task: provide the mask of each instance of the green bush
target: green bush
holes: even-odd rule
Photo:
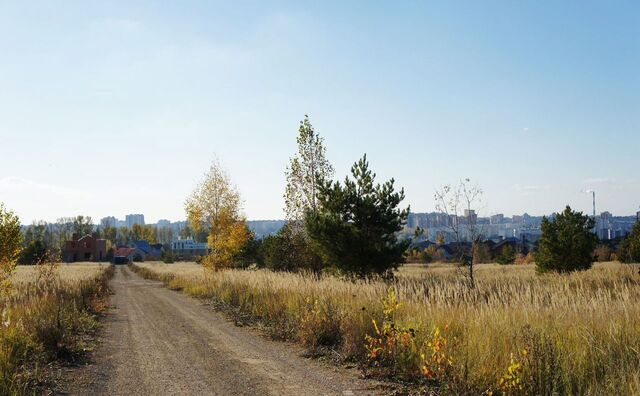
[[[604,244],[599,244],[601,245],[598,245],[594,253],[595,259],[599,262],[606,262],[611,261],[612,253],[613,255],[612,249],[608,246]]]
[[[163,262],[169,264],[174,263],[174,256],[172,252],[170,251],[164,251],[162,255]]]
[[[321,258],[313,251],[308,239],[303,229],[296,229],[295,224],[287,224],[277,234],[268,236],[262,240],[259,256],[260,259],[259,264],[264,267],[278,271],[287,271],[308,270],[316,272],[321,271],[324,266]]]
[[[621,261],[628,263],[636,262],[640,262],[640,221],[637,221],[634,225],[630,234],[623,242],[620,247],[618,255]]]
[[[496,261],[500,264],[506,265],[507,264],[513,264],[516,258],[516,254],[515,251],[511,245],[507,244],[503,247],[503,248],[499,255],[496,257]]]
[[[262,255],[262,244],[263,240],[256,237],[254,232],[250,232],[250,237],[246,244],[245,248],[244,248],[240,258],[240,263],[242,268],[247,268],[255,264],[259,264],[263,262]]]
[[[33,240],[23,249],[19,258],[18,263],[24,265],[31,265],[36,264],[45,258],[47,254],[47,248],[43,242],[39,240]]]

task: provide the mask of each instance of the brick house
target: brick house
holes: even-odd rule
[[[106,239],[99,239],[96,234],[81,236],[80,238],[78,234],[73,234],[72,240],[66,241],[63,250],[63,258],[65,262],[88,261],[98,262],[106,260]]]

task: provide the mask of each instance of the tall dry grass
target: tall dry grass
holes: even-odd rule
[[[18,267],[13,281],[14,287],[11,294],[0,300],[0,394],[31,394],[44,392],[42,387],[46,385],[45,371],[41,368],[53,360],[73,360],[81,355],[87,347],[87,337],[95,332],[98,324],[97,315],[105,309],[105,299],[108,293],[107,283],[113,272],[113,266],[92,264],[76,265],[44,265],[38,266]]]
[[[437,264],[426,270],[418,266],[401,268],[395,281],[388,283],[378,280],[349,281],[330,277],[322,278],[300,274],[231,270],[205,275],[196,264],[170,264],[142,263],[139,268],[145,276],[165,281],[169,286],[197,297],[209,299],[245,318],[250,318],[268,328],[274,337],[297,340],[313,348],[329,348],[344,358],[360,362],[366,367],[372,364],[371,351],[365,348],[365,335],[376,335],[373,319],[379,325],[385,322],[382,301],[393,288],[401,305],[393,313],[391,329],[411,329],[410,347],[418,353],[396,355],[404,359],[393,371],[394,375],[421,380],[438,387],[442,393],[477,394],[488,392],[510,394],[640,394],[640,278],[637,267],[615,263],[596,264],[592,270],[577,273],[537,275],[532,265],[502,266],[489,264],[478,266],[476,288],[469,289],[464,279],[453,266]],[[435,330],[445,341],[447,356],[451,356],[453,364],[446,377],[425,380],[421,370],[431,351]],[[400,340],[384,339],[397,350]]]

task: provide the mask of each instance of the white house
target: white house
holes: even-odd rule
[[[207,243],[199,243],[190,238],[188,239],[179,239],[171,243],[171,247],[173,254],[178,256],[182,255],[187,256],[204,255],[208,254],[209,248]]]

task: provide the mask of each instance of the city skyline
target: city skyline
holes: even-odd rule
[[[133,224],[161,226],[187,222],[187,218],[170,219],[163,217],[155,220],[150,220],[143,214],[134,214],[126,214],[120,217],[113,215],[97,218],[90,215],[93,225],[100,226],[125,227],[130,228]],[[497,218],[499,223],[509,220],[515,220],[520,221],[520,218],[528,216],[532,218],[537,218],[548,217],[561,211],[545,214],[534,214],[527,212],[516,214],[495,213],[487,215],[477,214],[472,210],[476,219],[481,219],[493,222]],[[613,213],[606,210],[596,212],[596,218],[600,218],[604,214],[612,217],[623,217],[627,218],[632,217],[640,218],[640,209],[634,213],[628,214]],[[410,215],[447,215],[443,212],[432,211],[428,212],[417,212],[411,211]],[[283,218],[273,218],[271,219],[259,218],[247,219],[247,221],[255,222],[268,221],[287,221]],[[49,223],[54,223],[61,219],[69,219],[75,216],[60,216],[53,220],[37,219],[34,221],[45,221]],[[129,221],[130,216],[140,216],[137,221]],[[467,217],[464,212],[457,217]],[[22,225],[27,226],[33,222],[26,223],[22,222]],[[590,212],[585,214],[591,216]],[[455,216],[451,214],[447,216]]]
[[[591,196],[584,191],[597,190],[598,210],[634,215],[640,203],[639,155],[640,130],[640,4],[622,1],[615,7],[578,1],[480,4],[420,3],[358,5],[327,2],[319,4],[247,2],[241,7],[223,2],[186,2],[182,5],[117,2],[79,4],[4,2],[0,5],[0,50],[8,61],[0,63],[0,138],[6,153],[0,157],[0,199],[25,222],[81,214],[99,218],[115,213],[144,212],[150,220],[184,218],[184,202],[214,159],[219,159],[242,194],[248,219],[283,219],[284,170],[295,152],[298,123],[306,114],[325,141],[328,156],[340,181],[365,152],[380,183],[394,177],[414,213],[434,210],[433,192],[441,186],[469,177],[485,191],[479,214],[510,213],[550,214],[567,206],[591,214]]]
[[[29,214],[23,215],[20,210],[10,206],[11,199],[4,202],[7,207],[15,212],[20,217],[22,224],[27,225],[35,221],[39,221],[54,222],[61,218],[73,217],[79,215],[87,216],[91,217],[95,224],[99,224],[100,220],[109,217],[114,217],[122,222],[126,222],[126,216],[132,214],[124,210],[122,217],[124,220],[120,219],[115,215],[107,213],[103,209],[101,214],[97,215],[93,215],[85,212],[67,213],[60,215],[48,213],[46,217],[28,217]],[[477,211],[479,217],[488,218],[495,215],[503,215],[507,217],[520,216],[526,214],[537,217],[548,216],[563,210],[566,205],[547,213],[536,212],[535,210],[525,210],[521,212],[509,213],[500,210],[486,211],[486,205],[481,204]],[[159,221],[166,220],[173,222],[177,222],[186,220],[186,214],[178,215],[174,217],[155,212],[154,216],[145,216],[146,224],[154,224]],[[579,205],[570,205],[573,209],[581,211],[586,214],[592,215],[592,207],[591,198],[585,194]],[[615,212],[607,208],[596,205],[597,214],[604,212],[609,212],[616,216],[636,216],[640,209],[640,204],[634,210],[633,206],[628,212]],[[284,220],[285,218],[283,211],[280,217],[247,217],[247,220],[257,221],[262,220]],[[435,205],[429,210],[414,211],[412,206],[411,213],[437,213],[435,210]],[[2,191],[2,182],[0,179],[0,191]]]
[[[442,238],[447,242],[454,242],[458,237],[453,230],[453,224],[464,224],[470,221],[476,222],[484,239],[497,241],[512,238],[530,243],[534,243],[542,236],[541,229],[542,216],[532,216],[526,213],[509,217],[502,214],[497,214],[486,217],[477,216],[474,210],[469,211],[465,210],[464,214],[457,216],[440,212],[420,213],[410,213],[401,233],[415,242],[424,241],[434,242]],[[116,236],[121,233],[121,229],[135,230],[135,225],[141,225],[155,228],[158,233],[158,238],[166,243],[170,241],[182,241],[184,236],[183,231],[187,229],[187,220],[181,220],[173,222],[162,218],[155,223],[146,222],[143,214],[128,214],[123,221],[114,216],[109,216],[93,222],[95,231],[102,231],[109,227],[117,228]],[[598,214],[595,218],[595,224],[594,231],[601,241],[619,240],[630,233],[634,225],[640,218],[640,210],[633,216],[618,216],[606,211]],[[248,220],[247,225],[258,239],[277,233],[284,226],[287,221],[270,219],[272,220]],[[57,222],[46,225],[49,230],[62,229],[67,229],[64,222]],[[61,219],[69,224],[76,224],[73,218]],[[460,234],[465,239],[465,231]],[[29,229],[30,225],[22,225]],[[418,229],[423,230],[417,234]],[[119,236],[125,237],[126,233]]]

